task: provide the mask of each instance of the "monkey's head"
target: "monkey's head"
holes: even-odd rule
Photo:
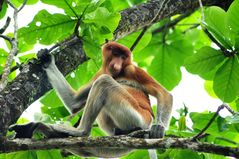
[[[131,64],[131,52],[129,48],[118,43],[111,41],[109,42],[108,42],[102,47],[103,59],[103,68],[105,68],[107,73],[109,73],[114,77],[120,76],[118,75],[123,72],[126,66]]]

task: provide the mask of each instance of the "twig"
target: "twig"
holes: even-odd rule
[[[225,108],[230,111],[233,115],[234,113],[227,105],[223,104],[219,106],[217,110],[214,114],[213,116],[207,124],[197,135],[192,138],[192,141],[196,141],[199,137],[200,139],[201,134],[202,136],[204,132],[208,129],[219,114],[220,111]]]
[[[11,19],[12,18],[8,17],[7,18],[5,25],[0,29],[0,34],[3,34],[8,27],[10,23]]]
[[[161,32],[166,29],[170,27],[173,27],[174,26],[183,19],[189,16],[193,13],[193,11],[189,11],[191,12],[188,12],[180,16],[166,24],[157,29],[156,29],[151,33],[154,34]],[[137,45],[147,30],[149,25],[148,25],[144,27],[142,31],[136,39],[132,46],[131,47],[130,49],[132,52]],[[162,5],[155,16],[151,21],[151,24],[154,20],[154,19],[158,17],[160,13],[161,10],[162,10],[162,6],[165,4],[162,4]],[[166,1],[163,2],[166,4]],[[161,13],[162,15],[163,13],[163,12]]]
[[[235,145],[239,145],[239,143],[236,142],[228,139],[226,138],[220,137],[216,137],[217,140],[221,140]]]
[[[8,41],[9,41],[10,45],[12,43],[12,39],[10,37],[3,35],[0,34],[0,37]]]
[[[22,5],[17,11],[18,12],[19,12],[23,9],[27,2],[27,0],[24,0],[23,4]]]
[[[183,35],[184,34],[190,30],[191,30],[198,27],[199,26],[201,25],[199,24],[194,24],[194,25],[190,27],[183,31]]]
[[[163,31],[164,29],[169,28],[174,26],[179,22],[185,18],[189,16],[193,13],[191,10],[190,12],[183,14],[173,20],[157,29],[153,30],[153,32],[151,33],[155,34]],[[168,27],[165,27],[166,26]]]
[[[22,66],[19,64],[15,66],[14,66],[10,69],[10,73],[14,72],[15,71],[20,68],[20,70]],[[0,79],[2,79],[2,73],[0,76]]]
[[[81,17],[77,17],[78,19],[77,18],[77,23],[75,27],[74,32],[77,36],[79,36],[79,32],[78,29],[81,23],[81,21],[89,5],[87,5],[84,9],[81,15],[79,16]]]
[[[75,17],[79,18],[78,17],[77,13],[73,10],[71,6],[67,1],[68,0],[64,0],[64,1],[66,4],[68,6],[75,16]]]
[[[162,3],[162,4],[153,18],[143,29],[142,31],[136,39],[132,46],[131,47],[130,49],[132,52],[142,38],[145,33],[150,25],[151,25],[158,16],[160,16],[160,12],[162,11],[161,15],[162,13],[163,15],[164,9],[164,5],[167,5],[168,1],[166,0],[164,0]]]
[[[23,4],[20,8],[19,10],[8,0],[7,1],[7,2],[14,10],[13,18],[14,20],[14,39],[13,37],[10,41],[12,47],[10,51],[9,56],[7,58],[5,68],[4,66],[2,77],[0,83],[0,91],[4,89],[6,86],[8,82],[8,77],[11,71],[11,66],[14,59],[14,57],[18,52],[18,43],[17,39],[18,23],[18,12],[25,6],[26,2],[26,0],[25,0]],[[8,37],[7,39],[9,40]]]
[[[214,37],[206,28],[202,27],[202,29],[213,43],[215,43],[220,49],[226,57],[230,57],[235,55],[233,54],[236,54],[236,51],[230,51],[228,50],[215,39]],[[231,50],[233,50],[232,48]]]
[[[133,44],[130,49],[132,52],[134,49],[137,45],[147,30],[149,28],[147,26],[143,28],[143,29]]]

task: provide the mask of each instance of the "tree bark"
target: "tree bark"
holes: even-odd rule
[[[35,60],[31,60],[28,64],[24,65],[22,69],[20,74],[0,93],[0,136],[5,136],[8,128],[11,124],[15,123],[25,109],[36,100],[47,92],[51,87],[48,81],[44,72],[41,68],[39,61]],[[161,19],[175,15],[180,13],[184,13],[187,11],[194,10],[199,7],[198,0],[175,0],[161,1],[153,0],[146,3],[140,4],[128,9],[122,11],[121,14],[122,18],[120,22],[118,27],[114,33],[116,39],[121,38],[148,25],[150,25],[161,20]],[[62,72],[65,75],[69,73],[75,69],[78,65],[87,60],[87,58],[84,53],[82,41],[75,37],[69,40],[59,46],[55,52],[56,56],[56,62],[59,68]],[[229,0],[202,0],[205,5],[223,5],[228,6],[233,1]]]
[[[89,137],[78,137],[66,138],[44,139],[40,140],[28,139],[22,139],[6,140],[2,142],[4,146],[0,147],[0,153],[12,152],[26,150],[38,150],[61,149],[65,149],[74,147],[75,148],[79,147],[79,148],[95,148],[99,147],[104,148],[120,148],[125,147],[123,148],[144,149],[167,149],[171,148],[176,149],[176,148],[183,149],[187,149],[198,152],[210,153],[227,156],[239,158],[239,148],[234,148],[206,143],[196,142],[192,142],[191,139],[179,138],[173,138],[153,139],[149,139],[133,138],[126,136],[109,136],[107,137],[99,137],[95,138]]]

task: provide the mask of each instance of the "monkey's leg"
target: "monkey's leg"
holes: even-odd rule
[[[100,113],[105,113],[110,116],[116,126],[120,129],[125,130],[129,130],[138,127],[144,129],[149,128],[151,123],[144,120],[144,117],[135,109],[140,109],[138,102],[131,96],[125,88],[124,88],[109,75],[102,75],[93,83],[92,88],[89,94],[80,124],[78,128],[82,135],[89,135],[92,125]],[[150,113],[146,111],[147,116],[151,117]]]
[[[14,125],[10,126],[9,130],[11,131],[15,131],[16,133],[15,138],[30,138],[32,137],[34,133],[40,132],[41,133],[48,138],[59,138],[73,136],[80,136],[78,129],[64,125],[56,124],[46,124],[39,122],[30,122],[30,123],[19,125]]]

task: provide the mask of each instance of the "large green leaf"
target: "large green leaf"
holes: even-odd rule
[[[219,68],[215,75],[213,88],[216,94],[219,98],[225,102],[232,102],[239,94],[239,63],[237,59],[237,57],[230,57],[232,58],[228,58],[226,62]]]
[[[175,159],[184,159],[188,158],[193,159],[202,159],[201,155],[198,153],[191,150],[172,150],[169,155],[170,157],[170,159],[172,158]]]
[[[62,159],[63,157],[61,155],[60,150],[48,150],[50,151],[46,150],[40,150],[42,151],[37,151],[36,154],[37,154],[37,158],[42,159]]]
[[[238,12],[239,6],[239,0],[235,0],[231,5],[227,13],[228,18],[227,19],[227,23],[231,29],[231,31],[237,34],[238,36],[239,34],[239,16]]]
[[[159,48],[158,51],[154,50],[155,51],[155,58],[153,59],[151,64],[148,69],[148,72],[158,81],[169,90],[171,90],[178,84],[181,79],[181,73],[179,67],[175,65],[175,64],[172,60],[169,54],[167,47],[168,46],[160,45],[157,47]]]
[[[214,113],[207,114],[205,113],[200,113],[192,112],[191,114],[190,112],[190,117],[193,123],[193,129],[200,130],[202,130],[208,123],[214,114]],[[211,125],[206,131],[206,133],[217,135],[220,130],[218,126],[218,124],[217,120],[214,120]],[[219,117],[217,118],[222,118],[220,117]]]
[[[232,45],[232,43],[228,37],[228,35],[230,31],[229,27],[226,24],[226,12],[222,9],[219,7],[212,6],[214,7],[210,7],[205,10],[205,18],[206,26],[210,32],[212,32],[214,36],[215,36],[217,40],[219,40],[222,45],[227,48],[230,49]]]
[[[166,45],[165,49],[168,51],[166,51],[169,55],[172,61],[178,66],[182,66],[184,63],[185,59],[193,54],[193,51],[192,44],[187,41],[183,40],[177,40],[179,41],[174,41],[171,43],[167,45]]]
[[[35,4],[40,0],[27,0],[27,4],[26,2],[27,5],[31,5]],[[25,0],[17,0],[18,2],[22,4],[24,1]]]
[[[5,50],[0,48],[0,74],[2,74],[2,72],[5,66],[6,60],[8,56],[8,54]]]
[[[67,37],[71,34],[73,33],[74,28],[75,24],[75,20],[73,20],[68,16],[60,14],[51,14],[46,11],[47,10],[42,10],[38,12],[38,13],[34,18],[32,22],[26,27],[19,29],[18,34],[18,38],[23,38],[24,41],[29,44],[34,44],[38,41],[42,44],[47,44],[45,45],[51,44],[59,40],[61,40]]]
[[[19,152],[9,153],[1,155],[0,154],[0,159],[36,159],[37,157],[36,152],[34,151],[26,151],[22,152]]]
[[[148,159],[149,158],[148,153],[148,151],[144,150],[139,150],[135,151],[132,151],[134,152],[130,153],[127,155],[121,158],[122,159]]]
[[[44,3],[56,6],[59,8],[63,9],[66,14],[73,17],[77,17],[81,16],[82,12],[83,13],[85,9],[87,14],[87,12],[92,12],[94,10],[104,2],[106,0],[99,0],[95,1],[89,0],[59,0],[40,0]]]
[[[6,1],[4,1],[2,6],[2,10],[0,12],[0,19],[2,19],[5,15],[7,11],[8,5],[7,7]],[[1,22],[1,24],[2,24],[2,23]],[[1,25],[1,27],[2,27],[2,26]]]
[[[98,26],[99,28],[104,27],[108,28],[110,32],[113,32],[116,28],[118,25],[120,18],[120,14],[118,13],[110,13],[107,8],[101,7],[99,7],[94,11],[85,15],[84,23],[92,23]]]
[[[152,36],[151,32],[146,32],[140,40],[138,44],[136,46],[133,51],[133,53],[141,51],[143,49],[150,43]],[[119,40],[119,43],[123,44],[129,48],[131,47],[136,40],[139,35],[142,32],[140,31],[133,33]]]
[[[206,46],[197,51],[197,53],[190,57],[185,61],[185,66],[186,68],[189,72],[197,74],[202,75],[211,71],[214,69],[223,62],[225,58],[222,52],[218,50],[216,50],[210,47]]]

